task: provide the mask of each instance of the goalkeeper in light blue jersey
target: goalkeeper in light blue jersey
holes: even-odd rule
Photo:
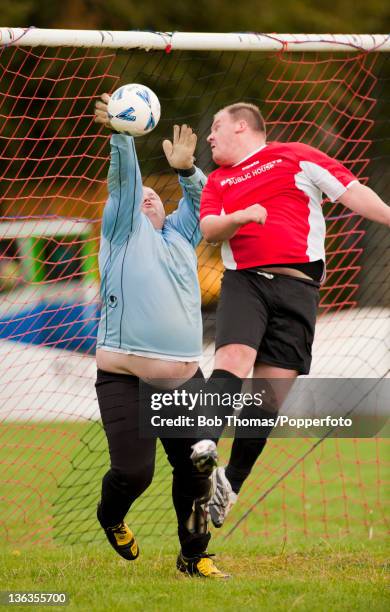
[[[111,545],[124,558],[130,561],[138,557],[139,550],[133,534],[124,520],[131,505],[148,487],[153,477],[156,447],[156,439],[139,439],[139,381],[167,380],[168,388],[179,387],[192,378],[204,378],[199,366],[202,347],[201,297],[197,273],[197,260],[195,250],[201,239],[199,227],[199,209],[201,193],[206,180],[202,171],[193,165],[196,136],[188,126],[174,126],[173,141],[165,140],[162,145],[169,165],[177,171],[183,195],[175,212],[166,216],[161,199],[154,190],[143,186],[133,138],[117,132],[111,136],[111,158],[108,176],[108,198],[103,215],[99,258],[102,310],[98,333],[96,357],[98,369],[96,387],[100,411],[108,442],[111,466],[103,478],[101,500],[98,506],[98,519]],[[210,495],[209,473],[198,471],[189,457],[196,439],[161,439],[173,470],[172,494],[178,522],[178,532],[181,548],[177,561],[177,569],[192,576],[223,578],[227,576],[219,571],[206,551],[210,536],[206,520],[195,522],[203,527],[194,529],[193,510]],[[96,104],[95,121],[111,129],[107,112],[108,95],[104,94]]]
[[[197,259],[194,249],[201,240],[199,225],[199,205],[201,192],[206,179],[202,171],[194,167],[178,175],[183,194],[176,212],[166,216],[162,202],[156,192],[143,186],[135,149],[134,138],[121,134],[113,134],[111,138],[111,160],[108,178],[109,198],[104,210],[99,260],[101,279],[102,312],[98,335],[97,347],[107,351],[186,363],[199,361],[202,351],[202,334],[201,301],[197,272]],[[184,125],[180,134],[185,135],[191,130]]]

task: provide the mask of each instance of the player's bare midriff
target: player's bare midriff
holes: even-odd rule
[[[269,272],[278,274],[282,274],[298,278],[303,278],[307,279],[312,280],[310,276],[307,275],[299,270],[291,268],[283,267],[276,267],[278,266],[272,267],[268,267],[268,266],[264,268],[264,272],[269,273]]]
[[[144,357],[135,355],[113,352],[101,348],[96,350],[96,362],[99,369],[112,373],[134,375],[151,384],[157,380],[162,381],[167,380],[164,384],[168,388],[173,388],[177,385],[183,384],[188,380],[193,377],[199,366],[199,362],[183,362]]]

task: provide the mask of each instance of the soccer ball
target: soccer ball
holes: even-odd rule
[[[155,93],[149,88],[140,84],[128,84],[117,89],[112,95],[108,104],[108,115],[112,126],[114,130],[134,136],[141,136],[148,133],[154,129],[158,123],[161,112],[160,103]]]

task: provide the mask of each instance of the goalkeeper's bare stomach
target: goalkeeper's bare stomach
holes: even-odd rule
[[[199,361],[178,361],[148,357],[111,351],[99,347],[96,351],[96,362],[99,369],[112,373],[125,374],[136,376],[146,382],[152,384],[158,382],[169,388],[174,388],[185,382],[194,376],[199,366]]]

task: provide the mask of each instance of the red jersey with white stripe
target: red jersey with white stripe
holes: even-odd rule
[[[225,267],[231,269],[240,269],[264,265],[303,263],[319,260],[325,261],[325,222],[322,211],[323,192],[332,201],[336,201],[357,178],[339,162],[331,158],[317,149],[302,143],[284,143],[274,142],[264,146],[234,166],[222,166],[210,174],[202,193],[201,204],[201,219],[211,215],[229,214],[257,203],[267,208],[268,216],[264,226],[253,223],[244,226],[228,241],[222,244],[222,256]]]

